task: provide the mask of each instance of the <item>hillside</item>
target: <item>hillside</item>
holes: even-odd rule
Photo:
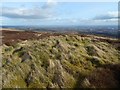
[[[116,39],[102,37],[96,36],[87,36],[81,35],[74,33],[61,34],[55,33],[49,33],[27,32],[25,33],[30,33],[28,34],[24,34],[25,32],[23,31],[10,31],[6,31],[7,33],[6,34],[4,30],[3,35],[3,44],[1,45],[2,51],[2,84],[3,88],[16,88],[14,87],[21,88],[97,88],[120,87],[120,67],[119,62],[120,64],[120,41]],[[24,33],[22,34],[15,34],[14,32],[18,33]]]

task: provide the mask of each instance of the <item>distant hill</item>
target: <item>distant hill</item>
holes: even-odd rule
[[[57,25],[51,26],[34,26],[30,25],[32,26],[2,26],[3,29],[6,28],[16,29],[30,31],[41,31],[46,32],[44,31],[49,32],[57,32],[61,33],[68,32],[74,32],[86,34],[97,35],[102,36],[100,35],[114,38],[120,38],[119,31],[120,28],[116,25],[93,25],[89,26],[85,25],[81,26],[80,25],[76,25],[70,26],[72,25],[65,26],[67,25],[63,26],[65,25],[61,26]]]

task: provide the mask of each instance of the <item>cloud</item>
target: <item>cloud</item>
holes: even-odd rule
[[[22,7],[18,8],[8,7],[4,7],[2,8],[2,12],[1,11],[0,13],[2,13],[2,17],[3,16],[8,18],[12,18],[25,19],[45,19],[50,18],[54,16],[54,13],[51,8],[52,8],[58,3],[53,1],[54,0],[48,0],[46,4],[45,3],[42,7],[32,8],[28,8]]]
[[[107,14],[99,15],[97,16],[92,19],[92,21],[94,24],[98,24],[101,25],[99,24],[106,25],[117,25],[118,23],[118,11],[110,11],[106,13]]]
[[[48,10],[38,9],[32,8],[34,9],[20,8],[11,8],[5,7],[4,9],[3,7],[2,16],[10,18],[15,18],[28,19],[42,19],[51,17],[52,15]]]
[[[54,7],[56,4],[57,6],[57,1],[55,0],[47,0],[47,3],[41,7],[44,9],[48,9]]]
[[[3,19],[4,18],[0,17],[0,24],[2,24]]]
[[[111,19],[109,20],[114,19],[118,19],[118,11],[109,11],[108,13],[103,15],[99,15],[93,18],[93,20],[106,20]]]

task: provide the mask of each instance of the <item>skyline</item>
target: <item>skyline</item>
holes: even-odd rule
[[[52,2],[52,0],[48,0],[47,2],[10,2],[6,2],[1,5],[2,9],[2,15],[0,16],[1,22],[2,20],[2,25],[16,25],[14,26],[21,25],[59,25],[117,25],[118,23],[118,3],[116,2]]]

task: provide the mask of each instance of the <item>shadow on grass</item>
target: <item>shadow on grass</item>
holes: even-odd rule
[[[120,64],[107,64],[102,66],[98,68],[97,68],[89,75],[85,77],[86,76],[81,76],[79,77],[75,86],[75,88],[120,88]]]

